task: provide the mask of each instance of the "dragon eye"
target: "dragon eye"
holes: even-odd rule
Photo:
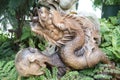
[[[38,11],[40,14],[44,12],[43,11],[41,7],[39,10],[38,8]]]

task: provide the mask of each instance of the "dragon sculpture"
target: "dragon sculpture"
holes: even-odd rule
[[[44,36],[44,38],[51,42],[52,42],[57,45],[60,49],[60,57],[61,57],[63,62],[69,67],[73,69],[83,69],[87,67],[91,67],[98,63],[98,62],[109,63],[109,61],[105,55],[98,47],[97,41],[98,41],[100,37],[98,29],[97,29],[91,21],[87,18],[78,16],[74,14],[60,14],[58,11],[54,10],[50,11],[48,10],[44,7],[41,7],[43,8],[37,10],[38,16],[38,22],[36,23],[32,23],[32,25],[31,30],[37,34]],[[79,56],[76,56],[77,55]]]
[[[64,75],[67,69],[67,67],[65,66],[60,58],[57,53],[52,54],[54,55],[47,56],[43,54],[42,53],[42,52],[35,48],[30,47],[28,48],[27,48],[20,50],[17,54],[15,58],[15,63],[16,69],[19,73],[19,76],[30,77],[28,76],[37,75],[41,75],[45,73],[44,68],[46,68],[48,66],[49,68],[53,66],[56,66],[57,67],[59,72],[58,73],[58,77],[60,77]]]
[[[92,67],[98,63],[101,62],[108,64],[110,64],[110,62],[106,56],[99,48],[100,38],[99,29],[89,18],[81,16],[78,15],[80,14],[74,13],[70,13],[68,14],[60,12],[58,8],[57,10],[56,5],[53,5],[52,4],[52,8],[54,6],[55,8],[56,9],[46,8],[47,7],[35,8],[33,14],[33,15],[31,18],[32,22],[30,23],[31,27],[31,31],[32,31],[37,34],[44,37],[49,42],[53,43],[57,47],[57,51],[55,50],[54,49],[54,54],[50,56],[47,56],[43,54],[45,52],[39,52],[36,48],[35,50],[32,48],[26,49],[19,52],[18,53],[15,60],[16,64],[16,67],[19,73],[24,76],[35,75],[40,75],[44,73],[45,72],[41,70],[37,72],[38,68],[40,68],[50,66],[54,66],[58,67],[58,74],[63,75],[66,71],[67,69],[78,70],[86,68]],[[31,72],[26,70],[25,71],[25,72],[19,69],[24,67],[24,68],[28,66],[28,64],[31,65],[31,69],[32,71],[36,66],[36,70],[32,75]],[[48,0],[47,3],[50,4],[49,7],[52,3],[50,2],[55,0]],[[21,65],[25,65],[24,62],[27,62],[26,66],[19,66]],[[61,3],[57,0],[54,1],[59,3]],[[30,64],[31,62],[31,61],[35,64]],[[19,60],[23,60],[21,62],[21,64]],[[33,55],[32,53],[37,53]],[[24,73],[26,72],[29,72],[25,74]],[[59,1],[63,1],[64,0],[62,0]],[[28,55],[23,55],[26,54]],[[43,0],[39,0],[41,1]],[[75,1],[77,0],[73,0]]]

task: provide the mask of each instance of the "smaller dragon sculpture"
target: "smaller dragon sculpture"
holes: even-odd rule
[[[41,75],[45,73],[44,68],[46,68],[48,65],[49,69],[52,69],[53,66],[58,68],[58,77],[60,77],[64,75],[69,68],[68,68],[64,65],[62,61],[58,55],[59,54],[55,52],[53,55],[47,56],[43,54],[44,53],[35,48],[30,47],[28,48],[27,48],[20,50],[17,54],[15,58],[15,65],[17,72],[18,70],[19,76],[19,77],[24,76],[24,77],[28,77],[34,75]]]

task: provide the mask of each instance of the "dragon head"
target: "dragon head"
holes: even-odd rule
[[[31,29],[33,32],[41,36],[42,36],[47,40],[57,45],[58,45],[57,41],[61,39],[63,36],[64,32],[56,27],[54,25],[52,21],[52,16],[47,8],[43,7],[39,9],[37,9],[37,15],[39,16],[34,16],[31,18],[32,22],[30,23]]]

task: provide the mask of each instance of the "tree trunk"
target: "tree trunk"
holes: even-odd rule
[[[16,17],[18,25],[17,30],[16,28],[15,34],[17,39],[20,39],[22,34],[22,30],[24,23],[24,15],[20,14],[20,13],[19,9],[18,12],[16,9]]]

